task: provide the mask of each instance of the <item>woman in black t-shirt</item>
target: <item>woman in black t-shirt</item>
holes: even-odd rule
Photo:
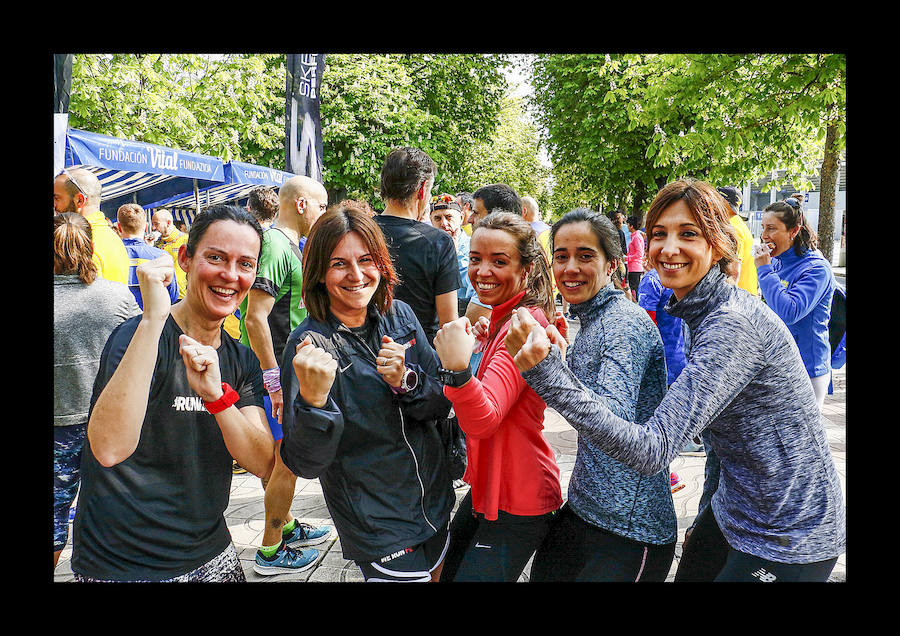
[[[83,460],[83,483],[74,524],[72,567],[78,581],[240,581],[245,580],[223,516],[229,498],[232,458],[257,476],[267,473],[273,462],[274,445],[262,409],[263,384],[258,361],[249,349],[223,334],[223,323],[244,298],[255,278],[261,243],[261,227],[248,213],[232,206],[215,206],[198,216],[177,258],[188,279],[186,298],[172,306],[164,286],[174,277],[174,264],[168,255],[140,265],[137,271],[144,303],[144,313],[118,326],[106,343],[94,387]]]

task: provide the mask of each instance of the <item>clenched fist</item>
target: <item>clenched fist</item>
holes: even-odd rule
[[[185,365],[187,377],[190,386],[204,401],[209,402],[219,399],[222,395],[219,361],[216,349],[210,346],[206,346],[184,334],[179,336],[179,350]],[[168,302],[168,294],[165,298]]]
[[[299,385],[299,392],[302,398],[310,405],[319,408],[325,406],[336,374],[337,362],[330,353],[312,344],[310,336],[308,334],[302,342],[297,345],[296,352],[292,362]]]
[[[469,366],[476,339],[471,323],[467,317],[462,317],[455,320],[445,323],[440,329],[435,337],[434,343],[435,349],[440,359],[443,368],[453,371],[462,371]]]
[[[157,258],[143,263],[136,268],[136,272],[143,302],[143,317],[150,319],[158,319],[165,320],[169,315],[172,303],[167,286],[173,281],[175,274],[174,261],[170,255],[167,253]]]
[[[504,341],[507,350],[521,373],[535,366],[547,356],[550,350],[551,344],[557,344],[564,358],[567,345],[567,341],[554,324],[543,328],[525,308],[520,307],[512,314],[510,327]]]

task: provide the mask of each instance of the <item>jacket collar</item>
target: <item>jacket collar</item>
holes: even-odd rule
[[[576,315],[580,320],[589,316],[602,308],[617,296],[624,296],[624,292],[615,288],[614,284],[611,282],[600,290],[590,299],[581,303],[575,304],[570,304],[570,311]]]
[[[685,321],[691,330],[696,329],[705,317],[729,299],[734,286],[728,283],[725,276],[716,264],[709,271],[683,299],[677,300],[674,293],[664,307],[666,312]]]

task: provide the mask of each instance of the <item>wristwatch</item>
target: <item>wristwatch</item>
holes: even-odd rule
[[[457,388],[465,384],[472,376],[471,368],[467,367],[466,369],[459,371],[452,371],[447,369],[441,368],[438,369],[439,380],[446,386]]]
[[[418,384],[418,377],[416,372],[412,369],[407,368],[406,372],[403,376],[399,387],[391,387],[391,390],[396,394],[401,394],[413,390]]]

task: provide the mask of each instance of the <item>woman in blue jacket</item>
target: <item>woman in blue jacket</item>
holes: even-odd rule
[[[817,237],[815,231],[808,227],[801,206],[795,198],[790,197],[786,200],[773,203],[766,207],[762,219],[761,242],[755,260],[760,288],[766,304],[786,323],[798,346],[800,354],[815,391],[818,407],[822,408],[831,377],[831,350],[828,325],[833,297],[836,285],[830,264],[817,249]]]
[[[381,230],[366,212],[347,201],[318,219],[309,236],[304,251],[302,290],[308,316],[289,336],[285,349],[281,381],[284,395],[282,460],[293,473],[308,479],[318,477],[346,559],[355,560],[367,581],[424,582],[438,581],[448,545],[449,520],[455,497],[437,421],[447,417],[451,406],[437,377],[438,358],[410,306],[392,297],[393,286],[397,281]]]

